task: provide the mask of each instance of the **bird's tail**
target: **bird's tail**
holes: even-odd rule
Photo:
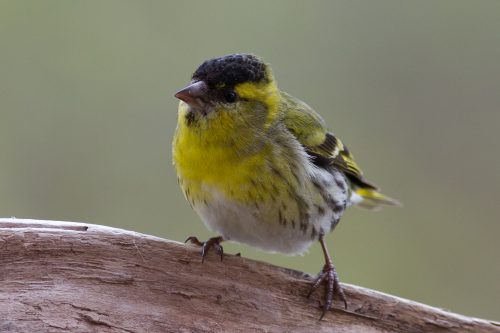
[[[352,205],[356,205],[363,208],[371,210],[377,210],[381,208],[385,205],[394,206],[401,206],[402,204],[398,201],[383,194],[377,191],[376,189],[359,187],[352,190],[350,201],[351,201]]]

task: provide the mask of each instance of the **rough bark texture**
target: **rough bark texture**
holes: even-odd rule
[[[421,304],[352,285],[344,285],[349,306],[345,311],[339,303],[320,323],[319,295],[309,300],[305,299],[311,278],[306,274],[235,256],[227,255],[221,263],[212,252],[202,265],[198,248],[142,234],[101,226],[79,223],[10,219],[0,219],[0,332],[238,332],[444,332],[500,332],[500,324],[455,314]]]

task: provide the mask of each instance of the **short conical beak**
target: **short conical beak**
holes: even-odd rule
[[[204,81],[197,81],[187,86],[175,94],[175,97],[194,107],[198,107],[198,108],[203,106],[203,102],[202,100],[208,91],[208,87]]]

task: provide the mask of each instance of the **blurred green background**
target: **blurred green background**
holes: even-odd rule
[[[334,131],[347,143],[371,180],[405,204],[403,208],[389,208],[377,213],[351,209],[328,240],[342,280],[470,315],[500,320],[500,225],[498,217],[500,182],[500,1],[246,1],[0,1],[0,216],[90,222],[129,229],[181,241],[188,235],[211,236],[181,195],[171,163],[171,140],[175,126],[177,101],[172,94],[188,82],[191,74],[204,59],[236,52],[255,52],[271,63],[281,88],[306,101],[323,115]],[[304,257],[266,254],[238,244],[225,244],[226,251],[316,274],[324,261],[317,245]]]

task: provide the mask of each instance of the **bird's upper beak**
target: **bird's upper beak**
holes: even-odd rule
[[[204,104],[203,97],[205,97],[208,91],[208,85],[203,81],[197,81],[190,84],[175,94],[175,97],[183,101],[191,106],[195,108],[202,108]]]

